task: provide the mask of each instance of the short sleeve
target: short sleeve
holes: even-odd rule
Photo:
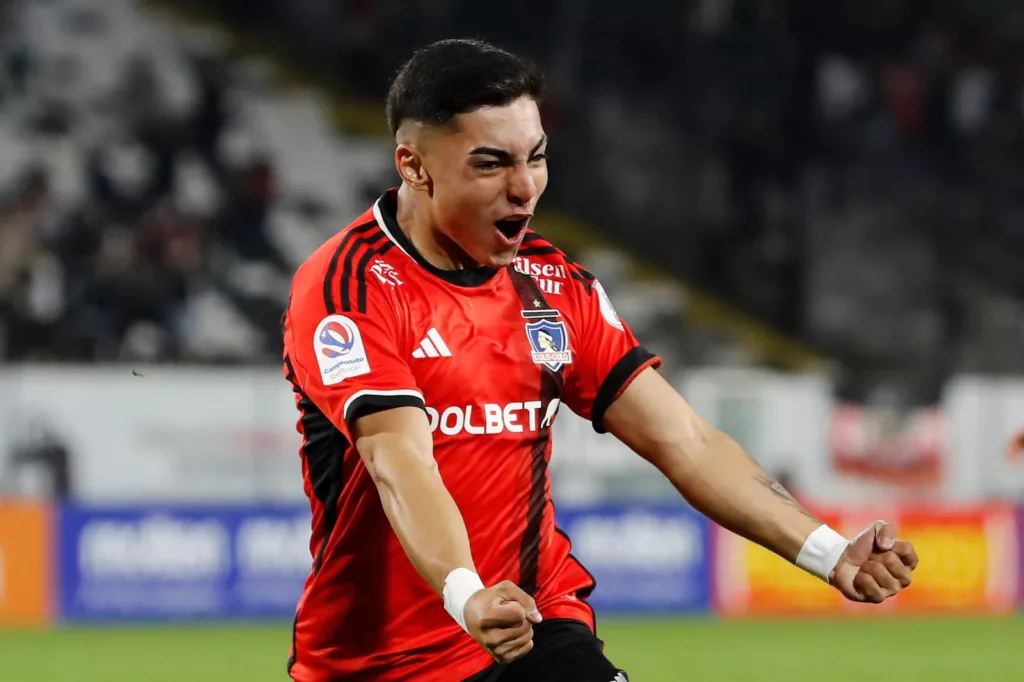
[[[399,328],[394,307],[384,292],[375,286],[368,286],[364,305],[357,309],[341,309],[314,303],[307,306],[293,299],[284,320],[285,350],[295,384],[352,443],[351,427],[357,417],[370,411],[406,406],[424,407],[424,402],[404,355],[400,353]]]
[[[661,360],[641,346],[629,328],[618,315],[603,288],[596,279],[585,278],[585,282],[574,279],[578,303],[574,322],[577,338],[573,361],[566,369],[563,398],[572,410],[582,417],[589,419],[598,433],[604,433],[603,420],[606,410],[644,368],[660,366]]]

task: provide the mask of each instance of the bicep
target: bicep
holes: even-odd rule
[[[648,367],[641,372],[609,407],[604,416],[604,427],[635,452],[657,466],[662,457],[669,453],[689,450],[706,443],[713,431],[709,424],[699,416],[678,392],[653,368]]]
[[[355,416],[352,426],[354,444],[370,475],[377,480],[410,465],[420,465],[430,468],[434,468],[432,435],[426,413],[420,407],[402,406]]]

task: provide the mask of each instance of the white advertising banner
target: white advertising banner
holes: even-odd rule
[[[301,440],[295,428],[297,417],[294,400],[283,375],[272,370],[165,368],[140,369],[137,373],[128,367],[91,367],[53,366],[0,367],[0,484],[7,488],[34,485],[34,470],[67,471],[70,492],[79,502],[238,501],[294,501],[303,499],[298,451]]]
[[[1011,451],[1010,442],[1024,430],[1024,380],[969,376],[954,378],[946,387],[943,403],[949,425],[950,447],[956,454],[953,459],[957,498],[972,499],[982,497],[1024,500],[1024,453]]]
[[[0,492],[64,492],[79,502],[116,503],[139,502],[303,502],[294,398],[277,369],[156,368],[41,366],[0,366]],[[1024,459],[1007,457],[1007,444],[1024,426],[1024,382],[965,377],[951,381],[941,406],[900,411],[884,406],[836,404],[830,382],[821,377],[787,375],[761,370],[707,369],[687,372],[677,385],[693,407],[713,424],[735,437],[765,468],[808,502],[835,504],[874,504],[890,501],[960,501],[1023,496]],[[610,435],[595,434],[590,424],[563,408],[555,424],[552,476],[556,498],[569,503],[638,499],[667,499],[677,494],[658,472]]]
[[[796,376],[751,369],[707,369],[687,373],[679,386],[683,395],[696,411],[710,423],[733,437],[772,475],[779,478],[797,494],[817,493],[828,479],[829,462],[824,455],[827,450],[827,427],[832,401],[830,384],[825,379],[815,376]]]
[[[797,497],[821,504],[871,504],[895,500],[916,501],[956,498],[960,492],[952,458],[958,453],[949,447],[943,407],[918,408],[886,404],[851,404],[837,402],[831,382],[824,377],[786,374],[756,369],[708,369],[691,372],[681,384],[683,395],[712,424],[733,436],[773,475],[781,478]]]

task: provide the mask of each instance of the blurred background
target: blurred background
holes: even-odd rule
[[[389,80],[415,47],[443,37],[483,37],[542,64],[552,85],[542,111],[552,142],[551,183],[534,226],[598,276],[639,339],[665,359],[663,372],[708,419],[734,436],[774,475],[836,527],[851,533],[884,516],[918,544],[922,565],[912,590],[879,609],[852,608],[819,583],[700,518],[641,460],[569,413],[557,420],[552,473],[560,523],[599,582],[593,600],[609,654],[637,680],[812,680],[829,668],[832,682],[883,674],[914,680],[1024,680],[1020,635],[1024,461],[1011,441],[1024,429],[1024,8],[1011,0],[526,0],[497,4],[457,0],[0,0],[0,680],[283,680],[292,611],[309,567],[309,511],[302,492],[293,401],[280,369],[279,321],[296,265],[397,181],[382,108]]]

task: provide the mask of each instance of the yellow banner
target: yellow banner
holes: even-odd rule
[[[949,613],[1010,612],[1016,609],[1020,568],[1018,564],[1019,538],[1015,509],[1007,507],[988,507],[978,509],[950,510],[906,509],[877,515],[896,523],[902,537],[914,542],[920,561],[913,583],[906,591],[882,605],[866,605],[847,602],[836,590],[761,547],[720,529],[716,538],[715,595],[717,608],[723,615],[759,615],[861,613],[868,614],[945,612]],[[873,518],[860,511],[850,515],[834,511],[819,515],[850,538],[864,528],[864,518]]]

